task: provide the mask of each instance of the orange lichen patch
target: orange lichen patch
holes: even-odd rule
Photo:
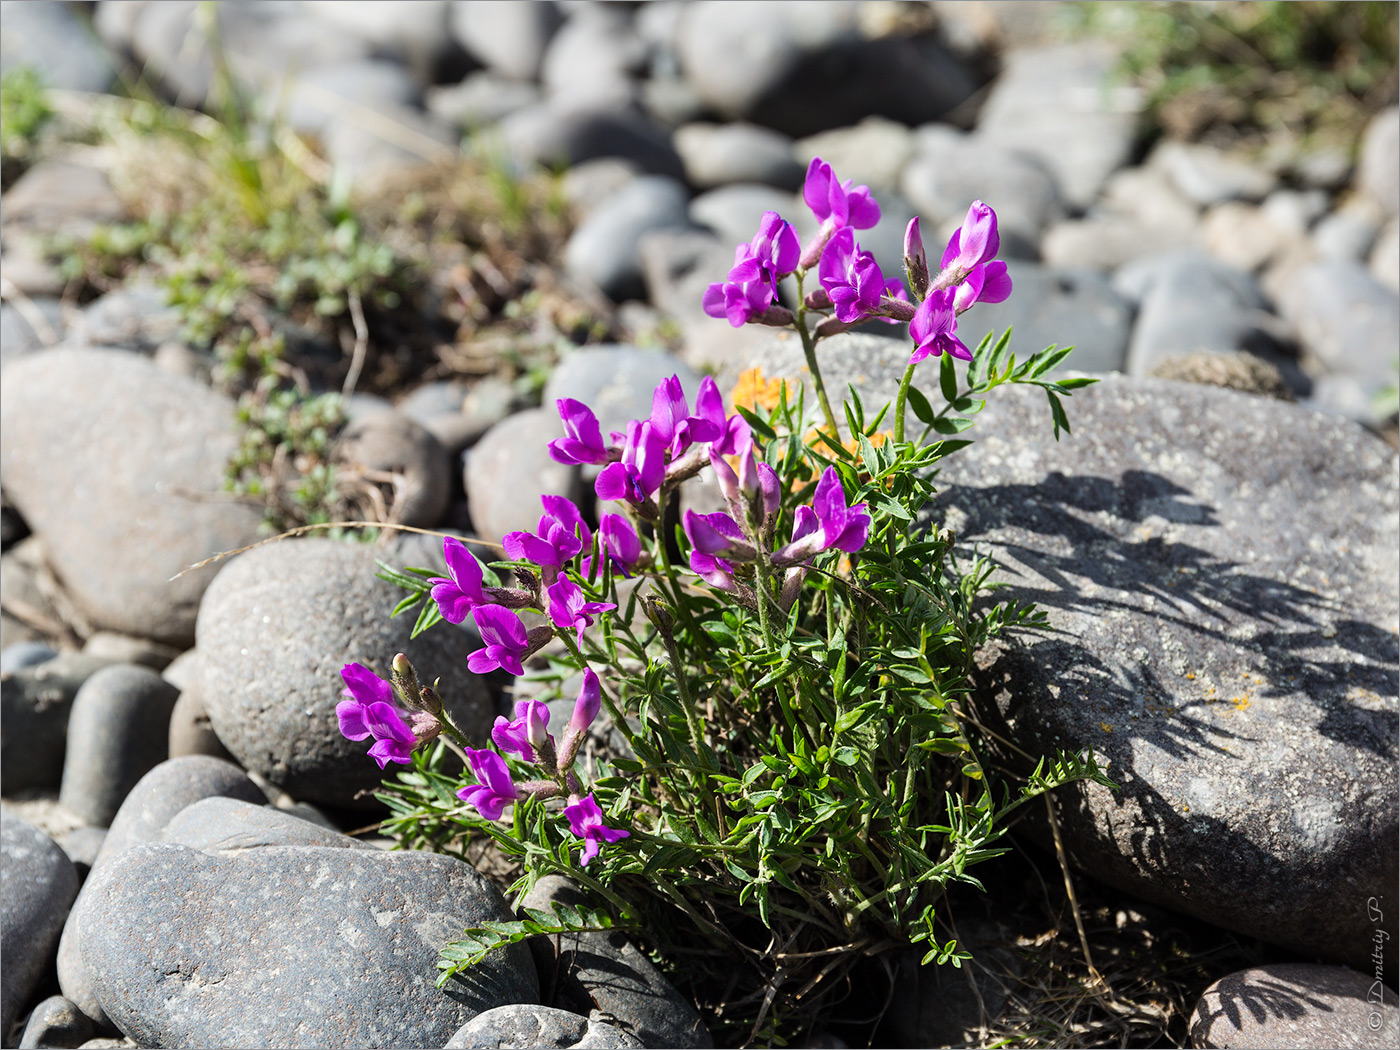
[[[735,408],[742,407],[754,411],[771,411],[777,407],[785,389],[790,400],[796,396],[797,385],[794,381],[777,378],[765,380],[761,368],[755,367],[742,371],[730,395],[730,401]]]
[[[1250,706],[1250,699],[1246,696],[1241,695],[1230,700],[1236,711],[1242,711]]]
[[[1100,729],[1106,733],[1113,733],[1113,726],[1105,722],[1100,722],[1099,725]]]

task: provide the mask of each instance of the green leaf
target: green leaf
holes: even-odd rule
[[[907,393],[907,404],[919,421],[927,425],[932,423],[934,419],[934,412],[925,395],[918,389],[911,385]]]
[[[939,376],[940,388],[945,401],[951,403],[957,399],[958,393],[958,385],[954,362],[951,354],[944,354],[941,359]]]
[[[960,433],[968,429],[973,425],[973,421],[965,418],[957,417],[948,417],[935,420],[933,424],[934,429],[938,434],[952,435]]]
[[[1070,425],[1061,402],[1054,392],[1047,388],[1046,393],[1049,401],[1052,418],[1054,439],[1058,441],[1062,430],[1066,435],[1070,433]]]
[[[752,430],[769,441],[776,440],[777,436],[775,432],[769,424],[752,411],[742,406],[736,406],[738,411],[749,424]]]

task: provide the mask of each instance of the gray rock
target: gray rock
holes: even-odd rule
[[[380,483],[373,475],[393,475],[393,497],[389,508],[391,521],[416,527],[433,527],[441,521],[451,496],[451,470],[448,452],[432,433],[419,424],[397,412],[376,414],[348,424],[335,442],[331,457],[343,477],[359,475],[372,483]]]
[[[463,414],[462,407],[468,388],[460,382],[438,381],[418,387],[396,405],[396,411],[430,433],[442,446],[451,457],[455,457],[485,431],[478,427],[475,420]]]
[[[703,100],[688,81],[674,75],[654,75],[640,83],[640,104],[643,111],[660,126],[674,130],[682,125],[702,120],[709,116]]]
[[[851,179],[854,183],[868,185],[878,196],[897,189],[901,186],[901,174],[916,150],[916,136],[906,125],[880,117],[869,117],[852,126],[837,128],[808,136],[794,144],[792,153],[801,163],[801,170],[804,174],[810,161],[817,156],[829,164],[842,180]]]
[[[203,755],[233,761],[233,757],[223,745],[213,727],[203,700],[202,689],[197,668],[194,672],[195,680],[181,690],[170,715],[168,730],[168,756],[172,758],[188,755]]]
[[[1143,226],[1188,231],[1196,225],[1200,207],[1183,194],[1161,168],[1141,166],[1121,169],[1112,175],[1103,188],[1101,202],[1103,210],[1109,213],[1134,218]]]
[[[118,664],[98,670],[78,689],[69,718],[67,748],[59,802],[90,824],[109,826],[128,793],[145,774],[166,759],[170,717],[178,695],[177,690],[151,669],[129,664]]]
[[[191,565],[216,553],[239,547],[255,539],[260,516],[252,508],[209,497],[222,492],[225,464],[236,446],[232,402],[198,383],[163,373],[144,360],[117,352],[82,349],[57,349],[16,363],[8,369],[0,401],[0,438],[5,450],[0,472],[7,495],[44,542],[50,563],[95,625],[185,646],[191,641],[198,603],[217,565],[184,573]],[[72,514],[72,493],[83,493],[84,514]]]
[[[665,352],[621,346],[582,347],[563,358],[546,383],[542,401],[559,426],[555,402],[559,398],[574,398],[590,406],[598,419],[605,441],[611,432],[625,432],[628,421],[650,416],[654,391],[660,382],[674,375],[679,377],[689,405],[693,410],[701,376]]]
[[[1164,358],[1152,371],[1152,376],[1232,389],[1285,400],[1293,400],[1293,394],[1281,370],[1275,365],[1255,355],[1242,352],[1205,352]]]
[[[58,655],[57,651],[45,643],[36,641],[28,641],[5,647],[0,653],[0,674],[5,674],[45,663]]]
[[[0,1030],[8,1033],[40,986],[52,959],[64,921],[79,889],[79,878],[67,856],[47,835],[7,811],[0,818],[0,854],[4,855],[0,871],[0,937],[5,963],[0,978]]]
[[[977,85],[968,70],[931,36],[906,37],[861,32],[859,3],[757,2],[734,5],[707,0],[685,6],[676,35],[677,52],[683,74],[710,108],[730,119],[745,119],[798,137],[849,125],[875,114],[912,126],[941,117],[968,99]]]
[[[27,1022],[18,1045],[23,1050],[33,1048],[77,1048],[93,1035],[92,1023],[73,1003],[61,996],[52,996],[37,1004]]]
[[[640,178],[626,185],[597,206],[575,230],[565,248],[564,260],[567,272],[574,278],[596,286],[615,301],[641,297],[644,293],[638,255],[638,240],[648,231],[670,227],[687,227],[687,192],[681,184],[663,175]]]
[[[1194,221],[1189,225],[1149,225],[1133,217],[1107,212],[1056,223],[1046,229],[1040,247],[1040,257],[1046,265],[1054,267],[1111,271],[1138,259],[1193,247],[1197,239]]]
[[[998,640],[978,654],[978,707],[1023,749],[1037,755],[1093,748],[1122,790],[1075,784],[1056,794],[1066,849],[1077,867],[1142,898],[1305,954],[1366,967],[1375,927],[1366,917],[1365,899],[1390,893],[1396,881],[1397,788],[1386,772],[1396,762],[1396,623],[1400,610],[1397,457],[1361,428],[1278,401],[1186,384],[1123,378],[1080,390],[1067,407],[1075,437],[1052,441],[1040,392],[1021,388],[990,400],[970,448],[943,463],[933,517],[1000,562],[1005,598],[1037,603],[1055,633]]]
[[[550,0],[526,4],[505,0],[458,0],[452,4],[451,25],[454,35],[463,48],[489,68],[503,76],[523,81],[536,79],[548,44],[563,19],[557,5]]]
[[[1051,345],[1076,347],[1061,368],[1092,372],[1118,371],[1124,368],[1132,322],[1132,309],[1102,275],[1089,270],[1059,270],[1013,260],[1007,263],[1014,289],[1010,297],[1001,304],[978,304],[958,319],[958,335],[972,349],[990,332],[996,338],[1009,327],[1014,328],[1011,345],[1020,360]]]
[[[732,184],[697,195],[690,203],[687,213],[691,222],[714,232],[721,242],[729,246],[728,264],[711,279],[723,282],[728,267],[733,265],[734,245],[751,241],[765,212],[776,211],[797,228],[800,236],[816,225],[805,208],[794,194],[759,184]]]
[[[163,678],[182,691],[198,680],[198,651],[192,647],[180,654],[166,666],[161,672]]]
[[[434,83],[467,64],[466,59],[449,31],[449,0],[372,0],[348,5],[326,0],[316,0],[307,8],[327,36],[359,38],[367,50],[386,55],[405,65],[420,84]]]
[[[160,841],[178,844],[213,854],[232,856],[251,850],[274,846],[298,846],[335,848],[374,849],[371,845],[288,812],[266,805],[256,805],[228,797],[215,797],[201,800],[185,808],[166,825],[161,834]]]
[[[1191,1045],[1198,1048],[1305,1047],[1332,1050],[1387,1047],[1400,1041],[1400,1015],[1394,991],[1362,974],[1346,968],[1305,963],[1278,963],[1242,970],[1215,981],[1205,990],[1196,1006],[1190,1026]]]
[[[1283,228],[1264,208],[1238,201],[1227,201],[1211,207],[1204,216],[1199,231],[1200,239],[1210,254],[1228,265],[1247,271],[1257,271],[1273,260],[1293,250],[1304,249],[1307,243],[1304,234]]]
[[[519,109],[501,121],[500,132],[510,156],[523,165],[538,164],[560,168],[602,157],[616,157],[631,161],[643,172],[680,179],[684,177],[684,169],[665,131],[644,116],[628,111],[572,108],[557,100]]]
[[[340,734],[335,712],[344,687],[339,671],[346,663],[360,662],[386,678],[395,653],[406,652],[425,682],[442,677],[440,691],[451,715],[471,739],[483,739],[490,722],[489,700],[479,679],[465,669],[471,636],[447,624],[410,641],[412,617],[389,618],[402,593],[377,577],[373,549],[329,540],[309,539],[263,546],[239,556],[220,573],[204,599],[198,622],[202,696],[216,735],[241,764],[301,800],[341,806],[375,805],[355,797],[357,792],[378,787],[386,774],[366,754],[369,742],[348,740]]]
[[[1326,371],[1351,376],[1377,388],[1396,382],[1396,349],[1400,342],[1400,296],[1377,281],[1362,264],[1346,260],[1327,260],[1299,268],[1284,283],[1278,302],[1280,314],[1293,326],[1306,353]]]
[[[1086,209],[1110,175],[1128,160],[1143,99],[1139,93],[1112,79],[1115,56],[1097,41],[1011,49],[1004,57],[1003,69],[981,111],[974,138],[1036,155],[1055,175],[1063,200],[1073,208]]]
[[[1145,289],[1128,353],[1127,370],[1137,376],[1147,375],[1168,357],[1199,352],[1230,352],[1243,349],[1264,356],[1276,356],[1279,349],[1277,321],[1268,314],[1256,282],[1246,273],[1193,251],[1143,259],[1141,269],[1131,273],[1121,271],[1114,283],[1120,288],[1140,279]]]
[[[507,79],[487,71],[479,71],[468,76],[456,85],[429,88],[426,95],[426,104],[429,112],[440,119],[464,129],[476,129],[499,121],[517,111],[540,102],[542,97],[538,88],[532,84]]]
[[[532,945],[543,985],[555,989],[555,1005],[578,1014],[607,1021],[647,1046],[672,1047],[711,1047],[713,1043],[697,1012],[642,953],[620,932],[598,931],[571,935],[559,935],[557,955],[554,945]],[[521,902],[521,906],[549,910],[554,903],[587,904],[589,898],[562,876],[550,875],[541,878]]]
[[[459,155],[460,137],[456,128],[416,108],[404,106],[373,116],[367,114],[359,120],[337,119],[329,125],[323,138],[326,158],[337,171],[343,171],[359,185],[364,194],[384,192],[384,185],[420,170],[426,163],[448,163]]]
[[[525,407],[510,382],[500,377],[488,376],[476,381],[464,395],[460,408],[461,414],[466,421],[470,435],[469,444],[474,444],[492,427],[499,423],[514,411]]]
[[[34,69],[47,87],[99,94],[106,91],[115,79],[112,64],[87,27],[65,5],[21,3],[5,0],[0,5],[0,14],[5,26],[4,40],[0,45],[0,72],[7,73],[24,66]]]
[[[0,788],[6,796],[25,789],[58,787],[61,781],[69,715],[74,699],[83,683],[98,670],[108,665],[108,661],[74,653],[62,653],[49,661],[0,676],[0,723],[3,727],[3,737],[0,741]]]
[[[166,292],[151,282],[138,281],[117,288],[103,295],[84,308],[74,324],[70,339],[73,344],[138,350],[150,354],[162,343],[180,336],[183,323],[178,309],[168,304]]]
[[[184,808],[204,798],[224,796],[260,804],[266,797],[247,775],[234,764],[206,756],[186,756],[165,761],[141,779],[127,796],[90,867],[93,872],[134,846],[158,840],[166,824]],[[113,1028],[97,998],[95,985],[81,954],[80,909],[74,908],[64,925],[58,952],[58,979],[61,990],[101,1031]]]
[[[1207,145],[1164,139],[1148,159],[1148,164],[1164,171],[1180,191],[1197,204],[1207,206],[1230,200],[1260,201],[1277,186],[1277,175],[1250,164],[1224,150]]]
[[[87,825],[73,829],[61,839],[61,846],[72,862],[80,877],[84,879],[91,869],[106,839],[107,829],[103,827]]]
[[[1400,221],[1393,219],[1384,228],[1377,239],[1369,259],[1369,265],[1373,275],[1380,284],[1394,292],[1400,293]]]
[[[639,253],[650,300],[676,320],[682,331],[682,346],[678,356],[693,368],[702,371],[719,371],[732,364],[747,360],[756,346],[764,345],[773,338],[774,330],[756,325],[730,326],[725,319],[710,318],[703,310],[703,294],[710,283],[723,280],[734,260],[734,247],[704,230],[655,230],[640,241]]]
[[[792,140],[779,132],[747,123],[721,124],[698,122],[678,127],[673,135],[672,141],[685,166],[686,177],[691,185],[704,189],[738,183],[758,183],[793,192],[802,185],[805,169],[794,157]]]
[[[600,157],[573,165],[562,176],[559,183],[560,190],[578,218],[585,217],[616,192],[639,177],[641,170],[634,162],[619,157]]]
[[[554,1047],[578,1049],[592,1048],[643,1048],[645,1044],[613,1025],[571,1012],[538,1005],[514,1005],[495,1008],[480,1014],[457,1031],[445,1045],[448,1050],[459,1048]]]
[[[11,361],[59,343],[66,335],[67,326],[61,301],[45,295],[29,301],[35,309],[22,311],[7,301],[0,305],[0,368],[6,367]],[[5,263],[8,281],[8,258]]]
[[[100,1004],[124,1032],[146,1045],[291,1046],[439,1046],[475,1014],[503,1004],[538,1000],[538,983],[528,952],[520,945],[492,954],[464,980],[435,989],[437,950],[465,928],[509,917],[509,910],[491,882],[456,858],[429,853],[272,846],[221,857],[169,843],[134,847],[93,874],[80,902],[83,961],[91,971]]]
[[[85,641],[82,650],[84,654],[116,663],[136,664],[160,672],[180,653],[178,649],[142,638],[110,631],[94,631]]]
[[[40,160],[32,165],[5,193],[5,225],[7,254],[14,249],[13,238],[22,231],[41,236],[67,234],[79,237],[86,236],[98,225],[126,221],[128,217],[125,205],[113,189],[106,174],[95,167],[74,160]]]
[[[466,457],[464,483],[476,534],[494,543],[511,530],[534,531],[542,512],[539,497],[544,494],[564,495],[577,502],[581,492],[578,466],[557,463],[548,455],[548,442],[564,435],[558,415],[551,404],[550,408],[533,409],[511,415],[487,432]]]
[[[540,71],[541,82],[551,95],[570,105],[625,108],[636,98],[637,90],[633,78],[642,71],[647,56],[645,46],[632,28],[630,11],[615,5],[590,5],[576,9],[553,36],[545,52]]]
[[[1321,189],[1301,190],[1278,189],[1268,195],[1261,207],[1277,227],[1288,233],[1303,236],[1315,222],[1328,212],[1329,196]]]
[[[1042,230],[1065,214],[1053,176],[1041,159],[1013,147],[981,142],[946,125],[930,125],[920,129],[916,138],[917,152],[901,173],[899,187],[921,216],[921,229],[929,256],[940,255],[947,238],[940,239],[938,233],[948,227],[960,226],[972,201],[981,199],[996,210],[1004,257],[1039,258],[1038,247]]]
[[[301,133],[324,136],[337,121],[363,119],[364,112],[390,118],[404,109],[418,105],[422,99],[413,78],[401,63],[379,58],[359,58],[307,70],[289,84],[284,101],[286,122]]]
[[[1392,106],[1372,119],[1363,140],[1357,178],[1358,188],[1379,205],[1384,213],[1393,218],[1400,209],[1400,151],[1400,108]]]

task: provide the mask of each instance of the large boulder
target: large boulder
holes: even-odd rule
[[[21,359],[7,369],[0,399],[0,477],[7,496],[35,533],[41,535],[51,564],[94,625],[184,646],[192,642],[198,603],[218,566],[186,572],[192,565],[215,554],[242,546],[255,538],[261,515],[253,508],[229,501],[223,492],[224,468],[237,446],[233,402],[196,381],[161,371],[145,359],[125,352],[76,348],[53,350]]]
[[[1149,900],[1303,953],[1369,969],[1375,928],[1363,905],[1369,896],[1389,899],[1397,880],[1397,664],[1398,559],[1396,455],[1362,428],[1294,405],[1231,391],[1158,380],[1119,379],[1082,390],[1068,406],[1074,436],[1052,441],[1042,393],[1029,388],[998,392],[974,430],[978,443],[944,463],[934,517],[1001,563],[1002,597],[1037,603],[1054,631],[1001,638],[979,653],[977,680],[985,717],[1004,721],[1003,733],[1034,755],[1093,748],[1121,789],[1076,785],[1057,794],[1066,848],[1073,863],[1094,876]]]

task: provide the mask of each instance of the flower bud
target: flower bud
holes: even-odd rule
[[[641,598],[644,612],[650,622],[664,635],[669,636],[673,627],[674,619],[672,612],[668,606],[653,594],[648,594]]]
[[[601,705],[601,685],[597,674],[590,668],[585,668],[583,681],[572,716],[565,733],[559,756],[559,772],[565,772],[571,767],[587,731],[598,715]]]
[[[443,704],[436,687],[440,682],[440,678],[432,687],[425,686],[421,688],[419,695],[422,709],[436,717],[441,717]]]
[[[917,299],[922,301],[927,293],[930,281],[930,276],[927,257],[920,233],[919,217],[915,216],[910,221],[906,229],[904,240],[904,262],[909,285]]]
[[[740,482],[738,477],[730,466],[716,450],[712,443],[708,450],[709,460],[716,475],[719,486],[726,501],[731,504],[737,503],[740,498]]]
[[[405,654],[399,652],[393,659],[391,665],[391,676],[405,704],[412,708],[418,708],[420,704],[420,689],[415,670]]]

